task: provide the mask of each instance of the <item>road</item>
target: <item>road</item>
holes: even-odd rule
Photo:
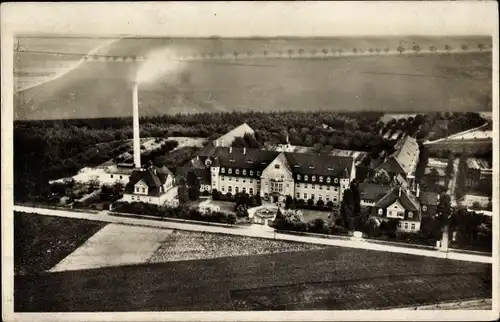
[[[453,169],[452,178],[451,178],[447,192],[451,199],[451,204],[453,207],[457,204],[455,196],[455,189],[458,175],[458,171],[459,159],[455,158],[453,162]]]
[[[53,216],[91,220],[111,223],[150,227],[202,232],[213,233],[218,233],[243,236],[261,238],[282,240],[316,244],[343,247],[373,250],[439,258],[445,258],[457,260],[485,263],[492,264],[492,257],[490,256],[467,254],[450,251],[446,253],[435,250],[411,248],[373,243],[360,240],[341,240],[335,239],[277,233],[271,228],[260,225],[223,227],[164,221],[114,216],[110,215],[106,212],[94,213],[74,212],[72,211],[29,207],[15,205],[14,210],[19,212],[32,213],[40,215]]]

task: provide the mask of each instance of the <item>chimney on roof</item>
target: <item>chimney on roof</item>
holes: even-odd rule
[[[229,147],[229,153],[232,153],[232,147]]]
[[[244,147],[243,150],[243,154],[246,154],[246,147]]]
[[[199,155],[198,156],[197,154],[196,159],[199,160]]]
[[[418,198],[420,194],[420,188],[418,183],[416,186],[416,197]]]
[[[401,187],[399,187],[399,197],[401,197]]]

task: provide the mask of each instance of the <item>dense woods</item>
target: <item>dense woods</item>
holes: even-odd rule
[[[204,137],[214,139],[245,122],[255,130],[255,141],[245,137],[237,140],[236,145],[255,147],[262,146],[266,143],[286,143],[287,135],[291,144],[314,147],[316,152],[327,152],[332,149],[346,149],[370,152],[371,158],[377,158],[381,152],[390,153],[393,148],[394,140],[382,138],[381,133],[384,128],[400,129],[409,134],[417,133],[417,137],[423,138],[435,125],[439,121],[446,121],[448,133],[470,128],[484,122],[477,113],[431,113],[385,124],[379,121],[383,113],[377,112],[352,113],[314,112],[233,112],[229,113],[207,113],[167,115],[141,118],[141,137],[155,137],[164,138],[173,136]],[[80,169],[86,166],[94,166],[115,158],[122,153],[131,150],[132,122],[131,118],[110,118],[105,119],[54,120],[48,121],[15,121],[14,126],[14,170],[15,200],[22,200],[44,193],[50,180],[74,175]],[[151,161],[160,166],[164,165],[174,170],[194,156],[198,150],[190,147],[182,148],[169,153],[174,147],[172,143],[167,143],[160,152],[155,152],[143,156],[143,161]]]

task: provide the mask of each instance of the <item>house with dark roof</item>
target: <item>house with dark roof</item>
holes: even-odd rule
[[[394,152],[387,157],[383,163],[376,168],[376,172],[383,169],[392,176],[397,176],[399,175],[407,180],[413,177],[417,166],[420,151],[416,139],[410,136],[405,136],[396,143]]]
[[[367,183],[362,183],[358,185],[360,193],[361,206],[365,208],[370,215],[382,221],[393,219],[399,220],[398,230],[406,232],[418,232],[420,229],[421,218],[428,216],[435,216],[437,205],[439,201],[439,195],[432,192],[420,191],[418,184],[413,191],[406,186],[395,182],[390,186]]]
[[[129,180],[125,187],[124,195],[121,201],[132,202],[141,202],[150,203],[158,205],[162,205],[168,202],[172,202],[177,196],[177,187],[175,178],[172,172],[164,166],[159,168],[151,165],[147,167],[134,170],[130,176]]]

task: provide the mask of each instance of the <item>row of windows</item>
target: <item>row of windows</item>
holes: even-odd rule
[[[311,189],[315,189],[317,185],[313,184],[311,185]],[[319,190],[323,190],[323,185],[318,185],[319,189]],[[333,190],[336,192],[338,192],[338,188],[336,187],[335,186]],[[326,190],[329,191],[330,191],[330,186],[326,186]],[[308,188],[309,187],[308,184],[304,184],[304,188]],[[300,184],[296,184],[296,187],[299,188],[302,186]],[[343,189],[345,189],[345,186],[342,186]]]
[[[242,175],[247,175],[247,173],[251,176],[255,175],[254,174],[254,171],[252,170],[247,171],[246,169],[242,169],[241,172]],[[232,168],[228,168],[227,170],[227,174],[231,174],[233,173],[233,169]],[[240,173],[240,169],[235,169],[234,172],[237,175],[241,174]],[[221,168],[221,173],[226,173],[226,169],[225,168]],[[256,171],[257,176],[260,176],[261,172],[260,171]]]
[[[413,222],[411,225],[411,230],[416,230],[416,226]],[[404,227],[407,231],[408,230],[409,224],[408,223],[404,223]],[[400,221],[398,224],[398,228],[402,228],[402,225]]]
[[[403,218],[404,216],[404,212],[389,211],[389,212],[391,216],[395,216]],[[413,213],[414,212],[410,211],[408,213],[408,218],[412,219],[413,217]],[[383,209],[379,209],[378,212],[379,215],[382,215],[383,213]]]
[[[135,200],[139,201],[141,200],[140,196],[136,196],[132,195],[131,198],[131,200],[135,201]],[[149,196],[148,201],[151,202],[152,200],[151,196],[150,198]],[[144,201],[148,199],[145,198],[143,198]]]
[[[332,178],[330,177],[326,177],[326,183],[330,183],[332,182]],[[314,182],[316,182],[316,176],[314,175],[311,176],[311,181]],[[324,178],[323,176],[319,176],[319,181],[320,183],[324,182]],[[308,175],[303,175],[304,181],[308,181],[309,177]],[[336,183],[340,182],[339,181],[339,179],[337,178],[333,178],[333,182]],[[301,180],[302,176],[299,174],[297,174],[297,180]]]
[[[225,179],[226,177],[222,176],[221,177],[221,181],[225,181]],[[249,183],[253,183],[253,180],[255,179],[250,178],[249,181]],[[235,179],[236,183],[237,181],[238,183],[240,178],[236,177]],[[232,181],[232,177],[227,177],[228,178],[228,181]],[[246,183],[246,179],[242,179],[242,182],[245,183]],[[261,182],[259,181],[261,180],[256,180],[257,183]]]
[[[123,179],[123,176],[121,175],[120,174],[119,179]],[[110,175],[110,178],[113,179],[114,177],[114,175]]]
[[[239,193],[240,191],[240,187],[236,186],[234,188],[234,192],[237,193]],[[228,186],[227,188],[227,192],[231,193],[233,192],[232,188],[233,188],[232,186]],[[253,188],[249,188],[249,194],[253,195],[254,191]],[[246,187],[242,187],[241,192],[245,193],[247,192],[246,189]],[[221,186],[221,191],[224,192],[225,192],[225,186]]]
[[[315,199],[315,194],[311,194],[310,196],[306,193],[303,194],[303,199],[306,200],[309,198],[313,200]],[[296,198],[298,199],[302,198],[301,197],[300,193],[296,193]],[[338,201],[337,197],[334,196],[332,200],[333,202],[337,202]],[[327,202],[330,201],[330,196],[326,195],[328,196],[325,196]],[[322,200],[323,196],[321,195],[319,195],[318,198],[318,200]]]

